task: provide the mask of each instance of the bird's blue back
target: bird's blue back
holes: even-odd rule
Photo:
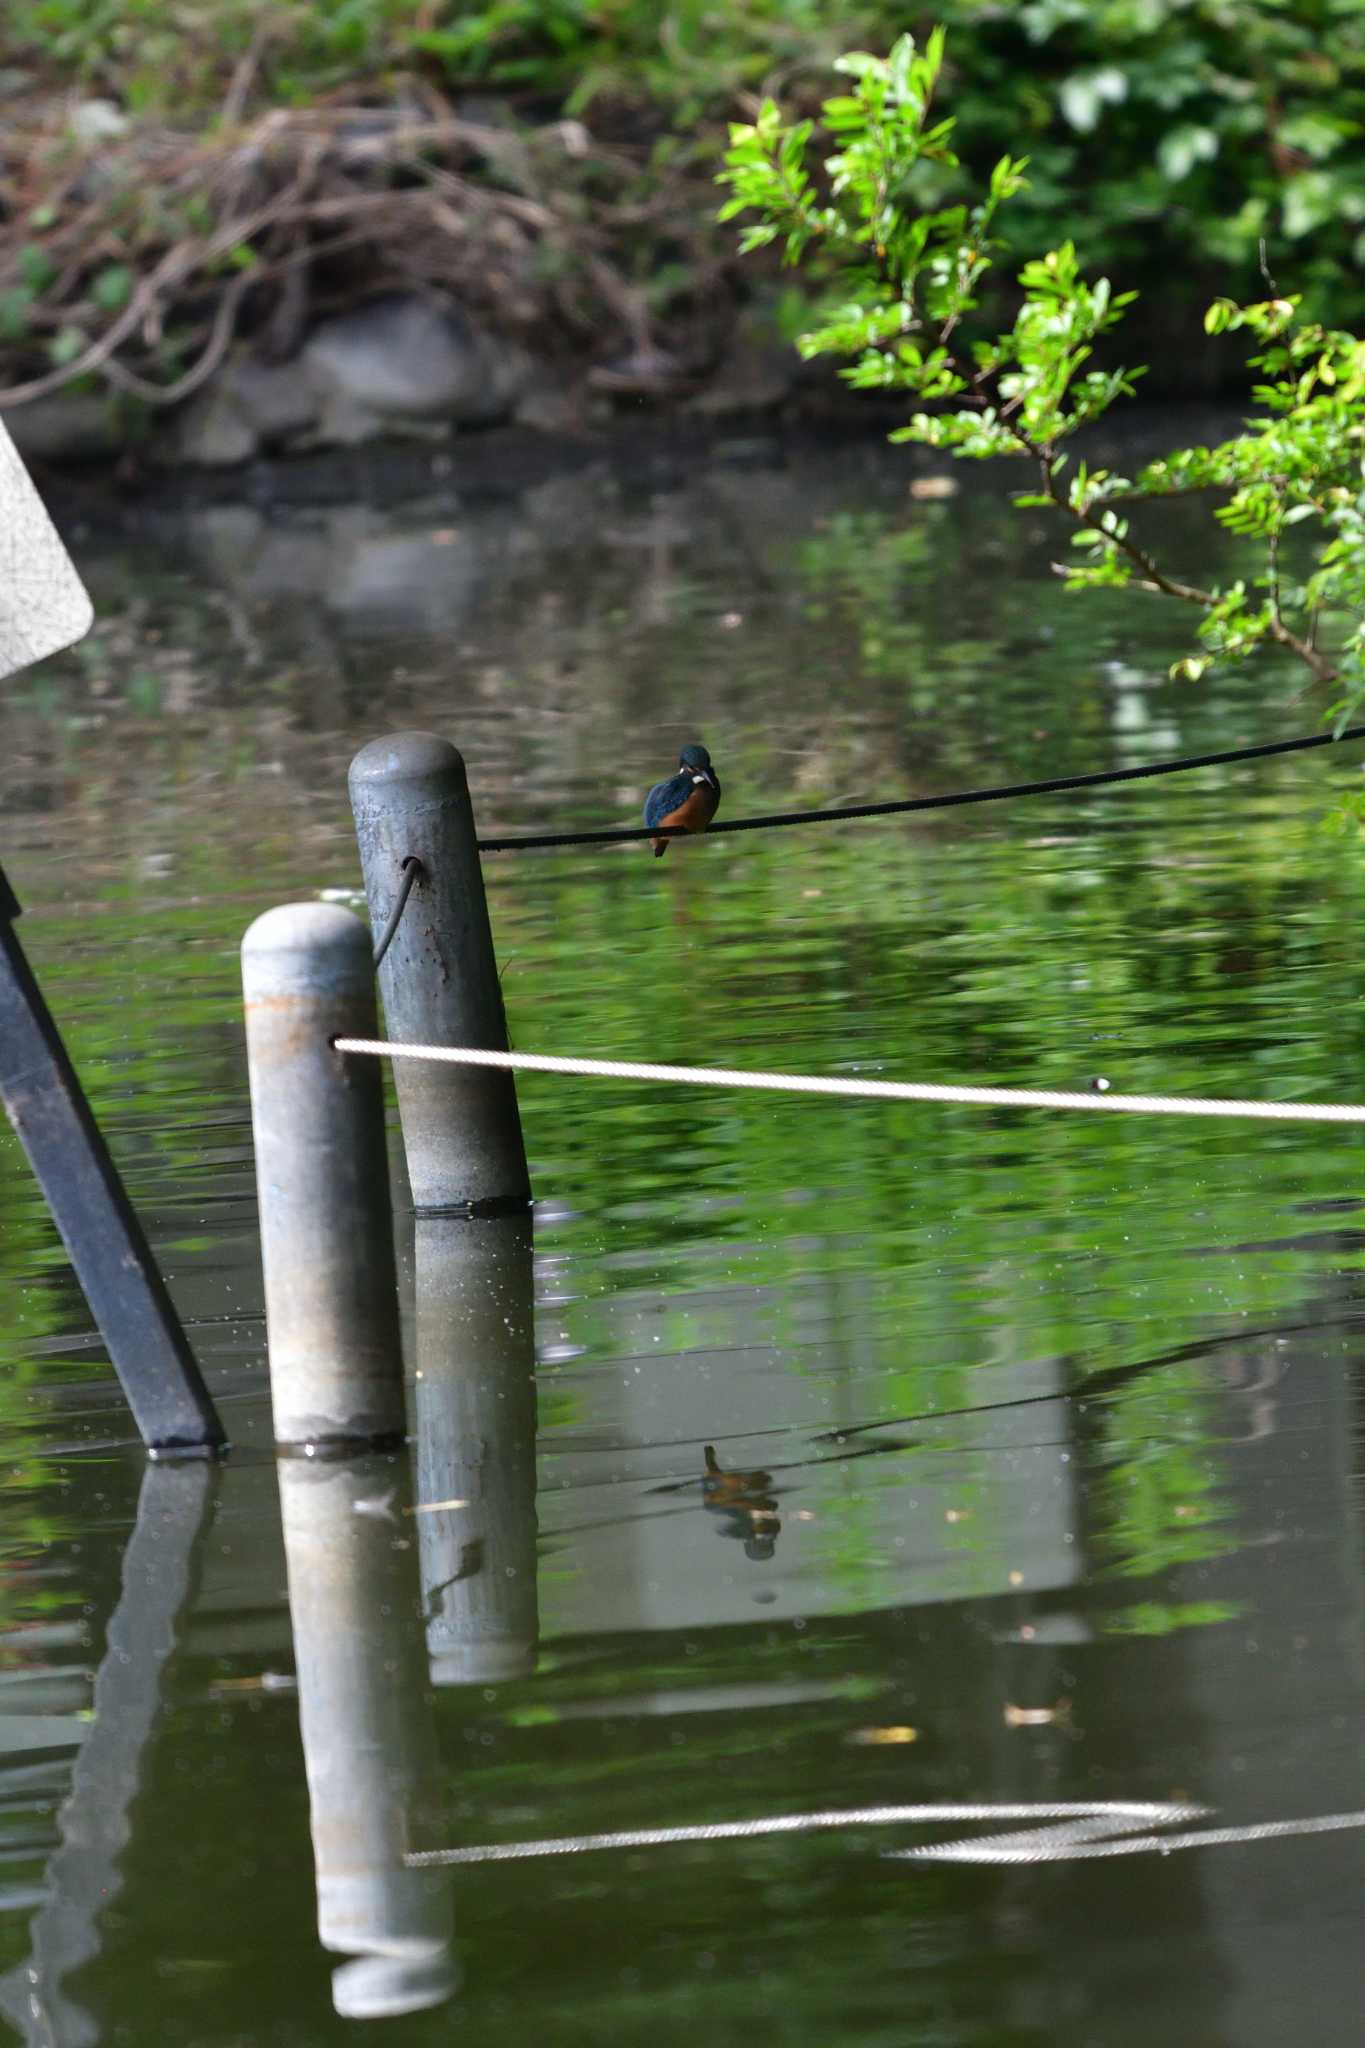
[[[644,824],[652,828],[674,811],[686,800],[695,783],[692,772],[680,770],[670,777],[654,785],[647,794],[644,809]]]

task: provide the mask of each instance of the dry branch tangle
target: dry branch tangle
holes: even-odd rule
[[[387,103],[270,110],[245,129],[226,123],[201,136],[139,126],[83,147],[72,138],[64,101],[40,102],[12,124],[8,166],[0,166],[0,312],[9,318],[0,328],[0,408],[19,408],[92,376],[157,408],[177,405],[212,377],[241,331],[257,337],[269,359],[290,355],[312,319],[387,289],[443,289],[504,332],[555,331],[586,338],[606,325],[640,341],[647,324],[615,243],[639,230],[627,203],[641,166],[632,152],[598,146],[577,122],[556,120],[530,131],[465,120],[425,83],[407,80]],[[593,180],[620,198],[618,225],[575,203],[575,188],[589,155]],[[128,281],[124,303],[110,302],[112,277]]]

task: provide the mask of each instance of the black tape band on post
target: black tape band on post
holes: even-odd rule
[[[154,1451],[212,1451],[224,1445],[224,1432],[152,1254],[12,924],[21,907],[0,870],[0,1094],[45,1195],[145,1444]]]

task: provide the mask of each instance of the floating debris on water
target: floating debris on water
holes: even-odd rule
[[[1009,1728],[1028,1728],[1070,1724],[1071,1700],[1064,1697],[1051,1707],[1035,1708],[1023,1708],[1007,1703],[1003,1710],[1004,1725]]]
[[[208,1689],[210,1696],[255,1692],[278,1693],[294,1692],[297,1688],[297,1680],[293,1674],[266,1671],[256,1675],[220,1679],[211,1683]]]
[[[394,1504],[398,1490],[394,1487],[389,1489],[385,1494],[363,1499],[357,1499],[352,1504],[355,1513],[396,1523],[397,1518],[394,1513]]]

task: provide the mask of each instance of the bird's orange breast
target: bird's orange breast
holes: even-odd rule
[[[718,805],[718,794],[710,784],[703,782],[694,786],[682,804],[657,822],[660,826],[675,827],[690,832],[703,831],[714,816]]]

